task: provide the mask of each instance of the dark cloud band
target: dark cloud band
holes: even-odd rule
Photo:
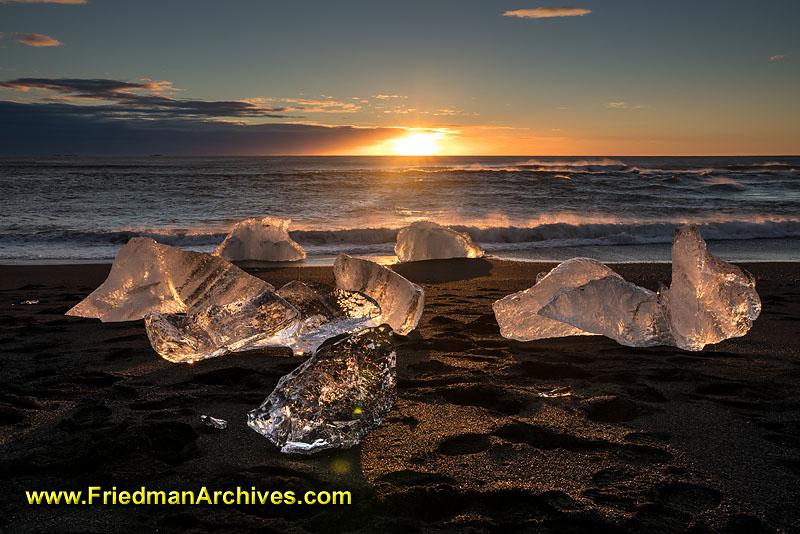
[[[0,102],[0,155],[11,156],[65,154],[96,155],[143,155],[154,154],[195,156],[226,155],[234,156],[263,155],[327,154],[372,144],[397,135],[397,130],[388,128],[331,127],[301,124],[271,124],[249,125],[206,119],[172,118],[168,117],[151,119],[123,118],[110,112],[115,106],[79,106],[54,103],[30,103]]]
[[[253,117],[276,118],[302,118],[298,116],[279,114],[289,109],[285,107],[264,107],[254,103],[243,101],[211,101],[188,99],[176,99],[161,93],[174,90],[168,82],[157,82],[150,80],[133,82],[105,79],[62,79],[40,78],[20,78],[0,83],[0,88],[22,91],[39,90],[48,91],[74,102],[83,100],[106,101],[112,104],[84,106],[73,105],[71,109],[61,108],[61,113],[107,116],[113,115],[144,118],[169,116],[177,117],[240,118]]]

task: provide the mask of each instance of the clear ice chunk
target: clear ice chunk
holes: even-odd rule
[[[219,430],[223,430],[227,428],[228,423],[225,419],[216,418],[206,415],[201,415],[200,418],[202,423],[207,427],[214,428]]]
[[[228,353],[271,346],[289,346],[294,338],[300,323],[298,311],[269,288],[264,288],[261,292],[251,295],[245,295],[241,300],[223,305],[212,304],[193,308],[186,314],[152,313],[145,316],[145,324],[148,337],[154,350],[163,358],[174,363],[192,363],[199,360],[220,356]]]
[[[377,427],[392,408],[396,400],[396,354],[390,340],[391,330],[387,325],[361,331],[322,347],[317,353],[293,371],[281,378],[273,391],[259,408],[248,413],[248,426],[266,437],[284,453],[309,454],[329,448],[348,448],[358,444],[372,430]]]
[[[152,312],[169,313],[186,313],[188,309],[206,308],[212,305],[223,307],[239,302],[243,296],[257,294],[266,290],[273,290],[272,286],[260,279],[250,275],[224,259],[207,254],[187,251],[157,243],[153,239],[137,237],[131,239],[117,254],[107,279],[86,298],[68,311],[66,315],[95,318],[105,322],[137,320]]]
[[[405,262],[436,259],[459,258],[476,258],[484,256],[484,250],[476,244],[468,233],[454,230],[431,221],[417,221],[399,231],[394,251],[400,262]]]
[[[380,324],[381,310],[376,301],[360,293],[322,286],[310,286],[300,281],[293,281],[278,289],[277,294],[296,308],[299,312],[300,324],[293,338],[288,343],[296,355],[313,354],[319,346],[328,339],[344,333],[351,333]]]
[[[345,254],[340,254],[334,264],[334,272],[337,288],[362,293],[377,302],[381,310],[381,316],[376,322],[389,324],[397,333],[405,335],[415,329],[422,314],[425,302],[425,294],[422,288],[393,271],[374,262],[349,256]]]
[[[305,250],[289,236],[288,229],[291,219],[267,217],[260,219],[247,219],[236,224],[231,232],[212,254],[218,256],[233,261],[251,260],[279,262],[304,260],[306,256]]]
[[[493,309],[503,337],[520,341],[528,341],[556,337],[592,334],[577,327],[539,314],[542,307],[561,289],[578,287],[591,281],[611,276],[621,278],[612,270],[596,260],[585,258],[573,258],[562,263],[545,275],[537,275],[537,283],[529,289],[506,296],[493,304]]]
[[[699,351],[707,344],[717,343],[725,339],[743,336],[751,327],[761,310],[761,301],[755,289],[755,278],[748,272],[707,253],[705,242],[696,226],[686,226],[676,229],[672,247],[672,282],[669,290],[664,296],[674,338],[678,347],[686,350]]]
[[[375,326],[381,315],[380,308],[375,301],[359,293],[321,286],[311,287],[299,281],[292,281],[275,292],[267,290],[223,309],[215,307],[202,310],[193,310],[186,314],[149,314],[145,319],[147,334],[155,351],[168,361],[188,363],[233,352],[273,346],[285,346],[291,348],[295,355],[312,354],[329,338]]]
[[[666,312],[659,299],[658,294],[629,282],[618,276],[609,276],[591,281],[578,287],[560,289],[539,312],[540,315],[574,326],[586,332],[603,335],[627,346],[640,347],[669,344],[673,343]]]
[[[710,254],[696,225],[677,228],[672,247],[672,281],[669,289],[662,287],[658,294],[628,282],[602,264],[589,260],[595,264],[594,275],[606,269],[610,274],[579,281],[570,276],[560,279],[553,278],[554,285],[540,292],[548,299],[542,304],[534,299],[537,289],[565,265],[579,260],[564,262],[527,291],[508,296],[493,305],[503,336],[526,341],[548,336],[542,335],[537,320],[530,320],[530,312],[555,321],[555,335],[564,324],[580,331],[605,335],[624,345],[633,346],[673,345],[685,350],[700,351],[706,345],[745,335],[761,312],[761,301],[755,289],[755,280],[751,274]],[[520,303],[526,296],[531,302],[525,306]],[[591,269],[583,268],[579,272],[590,273]]]

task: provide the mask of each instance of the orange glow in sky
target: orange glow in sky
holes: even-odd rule
[[[396,139],[390,140],[388,143],[391,149],[396,155],[412,156],[421,156],[434,155],[440,153],[440,145],[439,141],[444,135],[438,132],[418,132]]]
[[[370,9],[342,10],[333,2],[266,2],[243,0],[249,9],[231,10],[226,2],[205,2],[191,14],[214,31],[212,46],[207,32],[184,28],[184,8],[164,10],[145,47],[131,27],[149,27],[153,14],[124,1],[124,16],[115,16],[92,0],[0,0],[4,29],[0,33],[0,155],[92,154],[97,155],[352,155],[410,157],[477,156],[784,155],[800,153],[800,52],[795,35],[800,1],[741,2],[600,2],[521,2],[517,5],[471,0],[429,10],[428,1],[370,2]],[[306,34],[301,46],[289,46],[301,24]],[[169,4],[196,5],[189,0],[175,0]],[[37,7],[33,4],[63,4],[58,8]],[[615,35],[615,39],[598,39],[598,33]],[[212,50],[200,63],[196,58]]]
[[[359,147],[354,150],[341,151],[341,154],[358,155],[420,156],[465,155],[471,152],[462,145],[460,131],[444,128],[409,127],[397,127],[398,134],[390,137],[378,140],[372,144]]]

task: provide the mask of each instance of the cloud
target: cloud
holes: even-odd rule
[[[67,113],[74,114],[88,113],[99,117],[122,117],[146,119],[160,117],[185,118],[199,117],[214,118],[244,118],[253,117],[276,118],[296,118],[296,116],[281,114],[292,109],[284,106],[272,107],[262,106],[258,103],[241,100],[227,101],[213,101],[189,99],[176,99],[164,93],[177,91],[170,82],[145,79],[135,82],[106,79],[34,78],[19,78],[0,83],[0,88],[24,92],[37,91],[44,91],[51,93],[40,100],[46,103],[79,103],[83,104],[104,101],[109,103],[101,105],[74,105]]]
[[[476,112],[467,112],[453,108],[443,108],[435,111],[433,114],[435,116],[479,116],[480,114]]]
[[[349,126],[327,126],[308,124],[243,124],[218,120],[158,117],[147,120],[109,115],[99,106],[79,106],[55,103],[24,103],[0,101],[0,155],[45,155],[66,153],[88,155],[145,155],[149,154],[182,155],[282,155],[323,154],[346,151],[361,146],[367,146],[398,136],[395,128],[360,128]]]
[[[352,102],[343,102],[332,99],[328,96],[328,100],[290,98],[272,99],[259,99],[268,102],[276,102],[292,104],[295,106],[290,109],[311,113],[349,113],[359,111],[362,107]]]
[[[25,4],[42,3],[65,4],[70,4],[74,5],[81,4],[87,4],[87,0],[0,0],[0,4],[22,3]]]
[[[380,100],[397,99],[404,99],[408,98],[407,96],[392,94],[376,94],[378,95],[373,95],[373,98],[380,99]]]
[[[34,47],[43,47],[62,46],[62,43],[51,37],[46,35],[34,33],[11,33],[10,35],[19,43]],[[4,36],[6,34],[0,34],[0,37]]]
[[[588,9],[571,7],[542,7],[533,9],[522,9],[504,12],[502,16],[522,18],[534,18],[532,19],[559,17],[583,16],[592,12]]]
[[[530,130],[530,127],[520,127],[497,125],[479,125],[477,126],[468,126],[472,130]]]
[[[623,101],[618,101],[616,102],[608,102],[606,105],[607,108],[616,109],[646,109],[650,107],[649,105],[635,104],[629,104]]]
[[[776,55],[770,56],[769,60],[772,62],[782,60],[787,58],[790,56],[787,54],[780,54]]]
[[[176,91],[169,81],[154,81],[145,77],[137,82],[131,82],[109,79],[47,78],[19,78],[0,83],[0,87],[22,91],[27,91],[39,89],[63,93],[72,93],[84,98],[108,98],[119,97],[124,94],[129,94],[134,90],[155,92]]]

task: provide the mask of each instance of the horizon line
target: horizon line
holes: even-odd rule
[[[211,155],[154,154],[50,154],[46,155],[38,154],[24,154],[6,155],[0,154],[0,158],[30,158],[77,157],[103,157],[114,158],[118,157],[153,158],[247,158],[270,157],[355,157],[372,158],[376,157],[387,158],[426,158],[449,157],[480,157],[487,158],[494,157],[498,158],[507,157],[565,157],[569,158],[576,157],[605,158],[638,157],[800,157],[800,153],[794,154],[656,154],[510,154],[444,154],[416,155],[374,154],[370,155],[360,154],[297,154],[225,155],[221,154]]]

